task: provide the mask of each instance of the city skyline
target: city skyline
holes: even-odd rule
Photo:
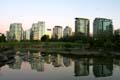
[[[113,20],[114,29],[118,29],[119,28],[120,20],[119,16],[120,16],[118,8],[120,7],[119,4],[120,1],[118,0],[102,0],[98,1],[94,0],[91,1],[87,0],[62,0],[58,1],[54,0],[46,0],[42,1],[36,0],[32,1],[24,0],[3,0],[5,1],[0,1],[0,8],[1,12],[0,19],[0,32],[2,33],[6,33],[9,29],[10,24],[13,23],[17,22],[18,23],[22,23],[23,25],[24,30],[26,30],[30,28],[32,24],[38,21],[45,21],[46,23],[46,27],[51,29],[56,25],[64,26],[62,27],[68,26],[72,27],[73,32],[74,30],[74,18],[77,17],[87,18],[90,19],[90,33],[92,33],[93,29],[93,20],[97,17],[101,17],[111,19]]]

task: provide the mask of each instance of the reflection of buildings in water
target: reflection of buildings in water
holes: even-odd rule
[[[47,64],[51,64],[51,55],[49,54],[45,56],[44,55],[44,59]]]
[[[103,58],[105,59],[93,59],[93,70],[95,77],[101,77],[112,76],[113,66],[113,60],[111,58],[107,59]]]
[[[30,52],[28,51],[26,54],[25,52],[23,57],[22,55],[22,59],[25,61],[29,61],[30,56]]]
[[[39,72],[40,71],[44,71],[44,59],[41,57],[40,57],[39,53],[32,53],[30,60],[31,67],[33,70],[37,70]]]
[[[120,66],[120,59],[114,59],[113,63],[116,65]]]
[[[75,61],[75,65],[74,67],[75,69],[74,68],[75,76],[88,76],[89,74],[89,59],[85,58],[80,58],[82,59],[76,59]]]
[[[67,57],[63,57],[63,64],[67,67],[71,65],[72,61],[71,59]]]
[[[52,58],[52,65],[55,67],[61,67],[63,63],[63,56],[59,55],[61,54],[55,54],[57,55],[53,55]]]
[[[41,52],[37,52],[39,53],[33,53],[29,54],[31,59],[31,57],[34,58],[39,58],[41,56]]]
[[[22,60],[20,56],[18,55],[16,55],[15,58],[15,62],[13,64],[9,64],[9,67],[13,69],[21,69]]]

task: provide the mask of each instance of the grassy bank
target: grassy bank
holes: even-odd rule
[[[62,47],[69,48],[77,48],[75,47],[81,48],[86,46],[86,44],[84,44],[76,42],[72,43],[74,42],[2,42],[4,43],[0,43],[0,46],[4,46],[15,47],[21,47],[23,48],[26,47],[24,48],[29,47],[33,48],[31,47],[36,48],[41,48],[39,47],[48,48],[62,48],[60,47],[64,48]]]

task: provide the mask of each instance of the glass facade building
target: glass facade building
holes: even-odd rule
[[[110,19],[101,18],[97,18],[94,20],[93,27],[93,35],[95,38],[98,37],[107,37],[113,35],[113,27],[112,20]]]
[[[83,34],[81,35],[89,36],[89,23],[90,23],[89,19],[83,18],[75,18],[75,34]]]

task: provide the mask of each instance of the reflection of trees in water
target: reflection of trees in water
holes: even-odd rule
[[[1,46],[0,47],[0,67],[1,67],[7,64],[13,63],[14,61],[15,52],[13,47]]]
[[[95,76],[97,77],[101,77],[112,76],[113,70],[113,59],[111,58],[99,58],[101,59],[97,58],[94,58],[93,61],[93,71]]]

